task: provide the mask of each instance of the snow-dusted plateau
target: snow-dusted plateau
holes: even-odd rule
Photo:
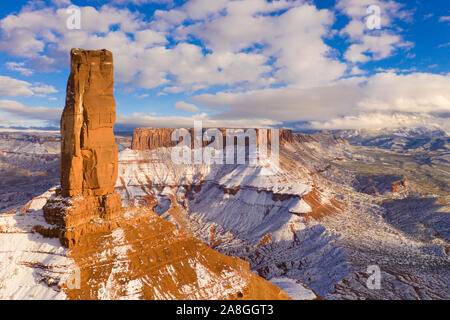
[[[119,177],[115,186],[125,207],[148,209],[220,253],[248,261],[253,272],[278,286],[294,299],[449,299],[450,267],[449,255],[450,249],[450,138],[444,131],[399,129],[390,131],[355,131],[319,132],[311,134],[293,133],[293,139],[281,142],[279,165],[274,172],[274,164],[242,165],[174,164],[171,160],[171,147],[162,147],[146,150],[131,150],[131,135],[115,134],[119,152]],[[0,132],[0,299],[68,298],[58,284],[77,264],[67,256],[58,239],[44,237],[36,231],[36,226],[49,227],[42,216],[42,208],[59,182],[59,134],[54,132]],[[124,286],[128,298],[139,298],[139,283],[131,282]],[[372,276],[369,267],[380,269],[380,285],[377,289],[370,285]],[[111,291],[104,287],[100,298],[111,298]],[[161,298],[171,297],[162,293]]]

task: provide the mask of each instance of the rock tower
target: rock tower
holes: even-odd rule
[[[71,71],[67,86],[66,101],[61,120],[61,158],[60,171],[61,187],[56,191],[56,196],[49,200],[44,209],[44,215],[48,223],[55,224],[60,228],[60,239],[63,245],[69,247],[75,244],[79,236],[94,228],[96,224],[111,220],[119,216],[121,211],[121,199],[119,194],[114,191],[114,187],[118,174],[118,152],[114,137],[113,128],[116,116],[115,109],[115,100],[113,94],[113,60],[112,53],[107,50],[93,50],[71,49]]]

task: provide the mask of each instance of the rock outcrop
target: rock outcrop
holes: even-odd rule
[[[93,50],[71,49],[71,72],[67,86],[66,104],[61,119],[61,162],[60,169],[61,188],[57,192],[57,197],[50,199],[44,209],[44,214],[47,222],[58,225],[61,229],[60,239],[64,246],[70,246],[75,244],[80,234],[92,227],[89,223],[94,219],[110,220],[120,215],[121,207],[121,198],[114,190],[114,185],[117,179],[118,171],[118,152],[114,137],[113,128],[115,120],[115,102],[113,94],[113,60],[112,53],[106,50]]]
[[[55,191],[51,190],[29,201],[27,205],[12,213],[0,213],[0,295],[0,299],[185,299],[289,299],[288,295],[277,287],[250,271],[248,262],[221,254],[205,245],[200,241],[149,210],[133,208],[123,208],[120,218],[99,225],[93,223],[96,229],[85,233],[78,241],[76,245],[68,249],[62,247],[51,231],[55,229],[44,220],[41,208]]]
[[[181,231],[169,222],[161,218],[151,211],[142,209],[126,209],[115,230],[86,234],[71,252],[70,256],[80,268],[81,285],[79,289],[66,290],[69,299],[121,299],[125,298],[153,300],[220,299],[289,299],[288,295],[279,288],[250,271],[249,262],[221,254],[207,246],[189,234]]]
[[[163,147],[174,147],[178,142],[171,140],[171,136],[175,129],[176,128],[138,128],[134,130],[133,135],[131,148],[134,150],[151,150]],[[294,136],[291,130],[283,129],[279,131],[280,144],[287,142],[294,142]],[[232,129],[219,128],[219,129],[224,137],[223,146],[226,146],[226,130],[234,130]],[[270,150],[271,140],[271,130],[266,130],[267,138],[267,142]],[[191,135],[191,145],[193,148],[194,134],[193,129],[188,129]],[[257,128],[256,133],[257,137],[261,134],[262,130]],[[203,140],[203,146],[207,145],[211,142]],[[257,138],[257,144],[259,144],[259,139]],[[208,130],[205,127],[203,131]]]

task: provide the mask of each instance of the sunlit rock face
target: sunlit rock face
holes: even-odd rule
[[[134,130],[131,147],[134,150],[153,150],[162,147],[174,147],[179,142],[172,140],[172,135],[176,129],[174,128],[138,128]],[[248,129],[218,128],[223,137],[223,146],[226,146],[227,142],[226,137],[227,131],[232,132],[235,130],[240,130],[244,133],[249,130],[254,130],[256,139],[256,144],[259,145],[261,140],[260,135],[265,135],[264,141],[270,146],[272,141],[272,130],[253,128]],[[278,130],[279,142],[281,144],[294,141],[294,135],[291,130],[283,129],[282,130]],[[191,136],[191,146],[194,147],[194,130],[190,127],[188,130]],[[212,142],[205,139],[203,139],[202,144],[203,147],[211,143]],[[202,134],[207,130],[212,128],[204,128]],[[249,142],[248,137],[246,142],[247,146]]]
[[[50,223],[58,225],[61,229],[60,240],[66,246],[74,245],[84,230],[93,228],[88,224],[94,218],[112,219],[120,215],[121,207],[121,198],[114,190],[114,186],[118,173],[118,151],[114,137],[113,128],[116,116],[115,109],[115,100],[113,94],[113,60],[112,53],[106,50],[93,50],[71,49],[71,72],[67,86],[66,103],[61,120],[61,160],[60,169],[61,187],[54,198],[50,199],[44,209],[45,219]]]
[[[113,126],[116,118],[115,101],[113,94],[113,62],[112,53],[106,50],[91,51],[78,49],[72,49],[71,54],[71,73],[68,81],[66,102],[61,121],[62,148],[61,153],[61,176],[62,196],[98,196],[112,193],[117,176],[118,150],[114,139]]]

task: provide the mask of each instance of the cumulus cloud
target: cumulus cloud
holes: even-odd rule
[[[107,48],[115,53],[115,78],[122,83],[148,89],[161,87],[163,92],[195,91],[216,86],[253,90],[277,85],[302,88],[328,85],[355,69],[338,59],[334,50],[323,40],[331,35],[335,16],[333,11],[324,9],[320,10],[308,2],[283,0],[270,2],[258,0],[235,1],[227,0],[191,0],[176,8],[156,10],[151,20],[147,21],[143,16],[126,8],[104,5],[97,9],[92,7],[81,7],[82,30],[67,30],[66,25],[67,13],[65,8],[41,8],[25,7],[17,14],[10,14],[0,21],[1,34],[0,48],[14,55],[28,59],[30,66],[48,71],[58,64],[67,64],[68,53],[73,46],[89,49]],[[351,63],[364,62],[386,58],[399,48],[412,46],[392,31],[383,30],[377,34],[368,32],[363,21],[369,4],[379,5],[383,10],[383,23],[388,24],[396,18],[408,16],[402,5],[393,1],[371,0],[339,0],[335,8],[351,18],[349,24],[341,31],[341,35],[348,35],[351,43],[344,56]],[[135,5],[150,1],[136,0]],[[117,0],[122,4],[134,2]],[[175,39],[176,43],[169,43],[169,39]]]
[[[12,78],[8,76],[0,76],[0,97],[7,97],[30,96],[34,95],[39,96],[44,96],[50,93],[56,93],[57,91],[53,86],[37,83],[33,84],[29,82]]]
[[[256,119],[260,118],[273,119],[279,121],[305,121],[332,116],[351,112],[353,107],[362,94],[357,87],[344,84],[306,89],[288,88],[283,88],[256,90],[237,93],[228,93],[220,92],[216,94],[204,94],[196,96],[190,99],[197,104],[206,106],[220,111],[220,117],[226,119],[234,119],[245,118]]]
[[[365,86],[365,98],[358,103],[358,106],[365,110],[395,111],[414,112],[424,112],[428,113],[435,112],[446,112],[450,111],[450,74],[443,75],[424,73],[399,74],[391,73],[379,73],[370,78]]]
[[[371,60],[380,60],[388,57],[398,48],[404,48],[409,47],[413,44],[409,42],[402,42],[401,37],[396,35],[385,34],[382,36],[374,36],[366,35],[362,37],[360,43],[351,44],[345,53],[344,57],[351,62],[367,62]]]
[[[10,14],[0,21],[1,34],[0,48],[15,56],[27,58],[31,66],[47,71],[57,64],[67,64],[69,50],[73,47],[82,47],[88,49],[108,48],[114,52],[116,77],[121,82],[144,88],[153,88],[168,85],[190,91],[202,89],[217,85],[238,86],[245,88],[259,88],[281,83],[303,86],[321,85],[341,77],[347,66],[332,56],[333,49],[324,43],[323,38],[327,36],[334,21],[333,13],[304,3],[284,0],[269,2],[259,0],[237,1],[224,0],[216,1],[192,0],[177,8],[156,11],[152,20],[148,22],[137,12],[105,5],[98,9],[91,7],[81,7],[81,30],[67,30],[66,25],[67,13],[65,8],[25,8],[17,14]],[[174,45],[168,45],[169,36],[179,41]],[[192,44],[191,38],[199,39],[200,43]],[[182,23],[187,20],[194,22],[186,26]]]
[[[405,40],[395,24],[397,20],[409,20],[412,15],[399,2],[391,0],[337,0],[335,8],[319,10],[311,1],[214,0],[191,0],[178,7],[171,7],[171,1],[131,0],[115,0],[120,6],[81,7],[82,30],[67,30],[66,25],[67,13],[65,8],[66,0],[55,0],[59,5],[55,8],[33,5],[25,6],[18,14],[10,14],[0,21],[0,49],[21,58],[22,62],[10,62],[7,67],[26,76],[37,70],[50,71],[68,63],[68,53],[73,46],[91,49],[107,48],[115,54],[115,79],[129,87],[150,89],[159,88],[157,95],[188,93],[191,98],[175,103],[175,109],[192,112],[192,117],[163,116],[136,114],[118,116],[118,126],[192,126],[192,119],[202,119],[211,126],[274,126],[284,122],[311,121],[311,127],[363,126],[402,123],[415,124],[411,113],[423,115],[426,121],[434,120],[432,113],[449,113],[450,90],[449,75],[424,73],[402,70],[373,70],[380,73],[365,72],[364,63],[387,58],[402,50],[408,50],[414,45]],[[26,96],[41,96],[56,92],[55,87],[0,76],[0,95],[5,97]],[[369,31],[366,24],[368,5],[380,6],[382,29]],[[149,17],[127,8],[127,4],[141,5],[149,2],[168,3]],[[347,44],[341,55],[325,41],[333,36],[345,38]],[[340,30],[332,30],[337,12],[349,17],[349,22]],[[28,117],[26,111],[19,107],[16,116]],[[206,106],[211,113],[199,113],[199,106]],[[199,89],[209,93],[196,94]]]
[[[178,101],[180,102],[175,103],[175,109],[187,111],[192,112],[196,112],[200,109],[198,107],[192,104],[187,103],[183,101]]]
[[[336,79],[343,75],[346,69],[346,65],[332,57],[332,49],[323,42],[323,37],[327,36],[334,21],[334,16],[329,10],[319,10],[315,7],[301,2],[283,1],[269,2],[253,0],[243,1],[220,1],[214,4],[205,5],[203,10],[188,10],[193,6],[202,4],[206,1],[198,1],[190,2],[186,9],[188,16],[201,20],[186,27],[181,27],[176,30],[180,37],[191,35],[203,41],[207,48],[215,52],[239,52],[256,48],[255,52],[266,60],[275,59],[271,69],[271,73],[266,74],[266,84],[281,83],[299,86],[311,86],[320,85]],[[268,13],[285,10],[284,14],[274,15]],[[222,9],[227,14],[220,14]]]
[[[59,92],[53,86],[38,83],[34,85],[31,89],[37,96],[43,97],[47,95],[48,94],[55,93]]]
[[[450,112],[450,75],[441,75],[422,73],[413,73],[405,75],[387,72],[378,74],[371,77],[357,77],[336,82],[332,85],[307,89],[283,88],[258,90],[236,93],[228,93],[204,94],[195,96],[189,99],[199,105],[203,105],[221,112],[216,117],[225,119],[256,118],[271,119],[275,121],[312,121],[320,119],[324,121],[346,117],[364,112],[379,113],[395,111],[410,112],[420,112],[425,114]],[[345,118],[347,123],[354,118]]]
[[[116,128],[156,127],[181,128],[193,128],[195,120],[201,120],[203,127],[222,128],[237,128],[273,127],[281,124],[281,122],[265,119],[256,119],[258,120],[246,119],[230,120],[213,118],[209,115],[204,113],[193,115],[192,117],[174,116],[157,116],[139,113],[134,113],[130,115],[118,115],[116,124]]]
[[[392,55],[399,49],[410,49],[414,44],[405,40],[397,34],[394,23],[395,19],[410,20],[413,13],[403,9],[403,4],[390,0],[339,0],[335,7],[350,18],[349,22],[340,32],[341,35],[347,35],[351,43],[344,55],[345,59],[353,63],[363,63],[372,60],[378,60],[386,58]],[[370,29],[367,25],[367,20],[370,15],[367,11],[368,6],[376,6],[380,11],[380,30],[376,29]]]
[[[154,3],[157,4],[168,4],[172,5],[173,4],[173,0],[113,0],[109,2],[113,4],[125,5],[128,4],[141,5]]]
[[[33,95],[33,91],[30,89],[31,83],[6,76],[0,76],[0,96],[5,97],[29,96]]]
[[[77,42],[82,42],[88,40],[90,35],[95,34],[108,33],[113,26],[118,26],[121,31],[133,33],[147,24],[140,18],[138,13],[133,13],[127,9],[119,9],[107,6],[103,6],[98,10],[92,7],[81,7],[81,18],[82,30],[71,30],[67,29],[66,22],[69,16],[66,8],[44,8],[36,9],[32,7],[25,7],[17,14],[10,14],[0,21],[0,26],[2,33],[2,39],[0,42],[2,49],[14,55],[21,57],[33,57],[42,55],[47,45],[52,45],[49,54],[54,54],[64,52],[65,56],[70,48],[66,40],[77,40]]]
[[[439,18],[439,22],[449,22],[450,20],[450,16],[442,16]]]
[[[25,76],[29,76],[33,74],[34,72],[34,71],[26,67],[24,62],[7,62],[6,65],[9,70],[16,71],[20,73]]]
[[[450,75],[441,75],[422,73],[400,74],[385,72],[369,77],[357,77],[339,81],[332,85],[305,89],[293,88],[278,88],[254,90],[243,92],[234,92],[198,95],[190,98],[195,104],[206,106],[215,113],[198,113],[198,106],[180,100],[175,106],[178,109],[194,112],[192,116],[173,116],[136,113],[129,115],[118,115],[117,124],[118,128],[126,128],[147,126],[158,127],[192,127],[194,120],[203,120],[204,126],[215,127],[273,127],[288,122],[310,122],[302,128],[324,129],[405,127],[433,125],[448,129],[448,116],[450,112]],[[38,107],[28,107],[14,101],[2,100],[0,104],[0,110],[16,117],[28,119],[39,119],[55,122],[59,120],[61,109]]]
[[[449,132],[450,126],[442,119],[428,114],[420,113],[393,113],[389,114],[383,113],[368,113],[355,116],[347,116],[324,121],[312,121],[300,128],[334,130],[341,129],[370,129],[391,128],[414,127],[435,127],[443,129]]]
[[[38,107],[34,107],[26,106],[16,101],[8,100],[0,100],[0,110],[7,113],[12,116],[22,118],[29,119],[50,121],[59,123],[61,116],[62,109],[58,108]]]

